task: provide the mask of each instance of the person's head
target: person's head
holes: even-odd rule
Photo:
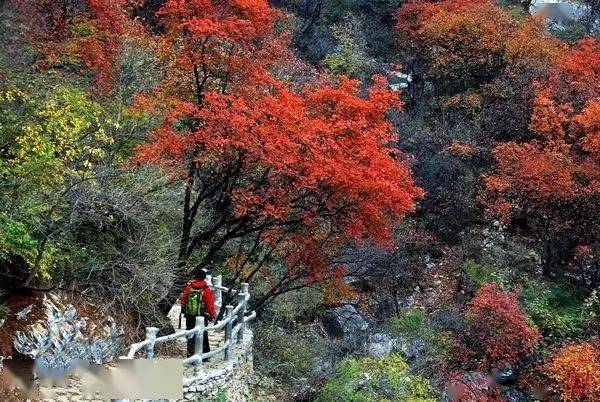
[[[195,279],[200,280],[205,280],[207,275],[207,271],[204,269],[202,269],[199,273],[195,275]]]

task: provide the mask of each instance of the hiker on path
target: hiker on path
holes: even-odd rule
[[[202,270],[198,275],[193,276],[184,288],[179,300],[181,304],[181,311],[185,317],[186,330],[194,328],[196,316],[204,317],[204,324],[207,325],[209,321],[215,320],[215,308],[214,299],[212,291],[205,280],[207,275],[206,270]],[[193,337],[187,339],[187,356],[191,357],[194,353],[195,334]],[[210,352],[208,333],[204,331],[203,340],[203,353]]]

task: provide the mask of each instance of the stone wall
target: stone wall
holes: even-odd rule
[[[200,396],[210,400],[216,398],[220,393],[224,393],[227,401],[234,402],[239,402],[248,401],[250,394],[250,386],[253,380],[254,373],[253,368],[252,341],[252,332],[248,329],[245,330],[244,341],[240,344],[235,344],[233,348],[233,355],[232,362],[228,364],[224,362],[222,354],[215,356],[208,362],[204,363],[202,374],[196,378],[193,377],[193,367],[187,368],[184,374],[184,384],[189,384],[184,387],[184,399],[194,401]]]

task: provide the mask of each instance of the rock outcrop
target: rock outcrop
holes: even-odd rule
[[[369,324],[362,315],[358,312],[354,306],[348,304],[343,306],[334,308],[326,311],[323,315],[322,320],[326,330],[329,335],[335,338],[341,338],[344,342],[346,349],[356,349],[361,347],[366,341]]]

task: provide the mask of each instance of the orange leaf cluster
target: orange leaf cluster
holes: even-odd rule
[[[558,383],[558,387],[562,400],[567,401],[591,401],[600,400],[600,349],[589,343],[584,343],[580,344],[572,344],[565,347],[554,357],[547,370],[549,376]]]
[[[426,53],[432,69],[436,75],[448,77],[452,79],[468,79],[488,72],[501,66],[505,41],[515,23],[509,15],[490,0],[450,0],[439,2],[417,0],[406,2],[400,9],[397,16],[398,23],[396,27],[402,43],[411,46],[416,46],[418,51]]]
[[[473,153],[474,149],[472,145],[467,143],[462,143],[458,141],[454,140],[451,145],[446,148],[445,152],[452,155],[459,157],[466,158],[470,157]]]
[[[426,73],[436,79],[442,88],[450,84],[461,90],[465,87],[477,88],[481,84],[505,69],[513,74],[525,74],[529,71],[541,72],[545,70],[549,62],[557,57],[562,49],[560,41],[547,35],[545,31],[545,22],[540,18],[529,17],[519,21],[512,16],[504,9],[491,0],[445,0],[441,1],[421,0],[411,0],[404,3],[398,12],[396,28],[401,46],[413,50],[416,58],[420,60],[427,66]]]
[[[549,64],[557,59],[565,48],[561,41],[546,34],[546,21],[544,18],[531,16],[524,19],[510,34],[505,44],[504,56],[509,68],[513,70],[513,74],[523,74],[527,70],[546,71]]]

